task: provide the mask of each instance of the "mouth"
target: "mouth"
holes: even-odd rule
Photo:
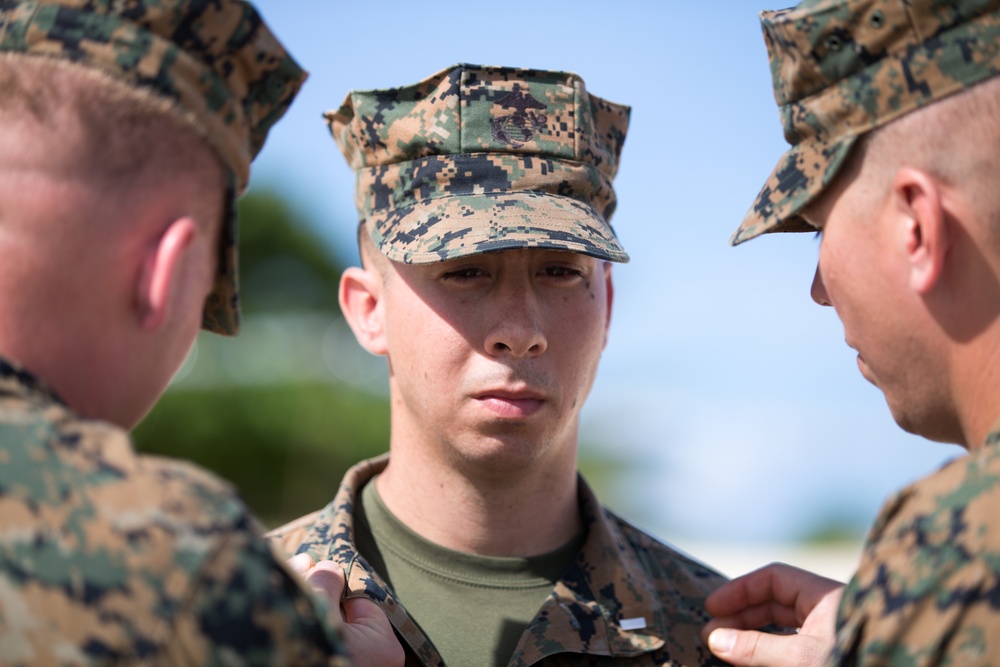
[[[482,391],[472,397],[477,403],[498,417],[511,419],[526,418],[538,412],[546,402],[546,398],[540,393],[528,389],[516,390],[502,388]]]

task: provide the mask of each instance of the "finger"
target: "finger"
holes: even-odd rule
[[[325,597],[330,605],[330,610],[339,610],[342,596],[345,585],[345,577],[343,572],[337,564],[332,561],[321,561],[314,566],[305,576],[306,583]]]
[[[771,568],[775,566],[772,564],[731,580],[712,592],[706,599],[706,609],[712,616],[728,616],[733,615],[748,607],[772,600],[770,595],[772,576]]]
[[[806,635],[775,635],[752,631],[719,628],[713,631],[708,638],[709,648],[717,657],[739,667],[817,667],[825,663],[828,647],[822,642]]]
[[[747,608],[734,615],[716,617],[708,622],[702,632],[702,637],[707,637],[708,633],[717,628],[730,628],[742,630],[756,630],[768,626],[776,626],[782,628],[798,628],[803,622],[795,608],[777,604],[759,605]]]
[[[708,596],[705,609],[713,616],[734,616],[751,607],[768,604],[779,605],[797,609],[800,615],[800,622],[827,593],[842,586],[841,583],[786,564],[774,563],[728,582]]]
[[[313,562],[311,556],[306,553],[299,553],[286,560],[286,564],[297,574],[304,577],[305,575],[312,566]]]

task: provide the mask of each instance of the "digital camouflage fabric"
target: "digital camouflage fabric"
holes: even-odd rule
[[[721,664],[703,644],[698,633],[708,618],[704,610],[704,598],[725,580],[704,565],[651,538],[601,506],[591,490],[580,479],[580,508],[588,534],[582,550],[555,586],[528,627],[508,665],[519,667],[531,665],[589,667],[620,665],[688,667]],[[333,502],[321,511],[306,516],[268,534],[285,554],[308,553],[315,561],[330,559],[340,564],[348,576],[346,597],[367,597],[381,606],[398,634],[407,653],[407,665],[443,666],[437,651],[382,578],[356,550],[353,512],[365,484],[386,467],[388,456],[360,463],[347,472]]]
[[[859,568],[844,593],[838,615],[838,633],[831,665],[904,665],[908,667],[997,665],[1000,660],[1000,539],[997,532],[997,509],[1000,505],[1000,424],[989,436],[985,446],[951,463],[938,472],[898,493],[882,510],[868,538]]]
[[[1000,73],[1000,0],[810,0],[786,10],[761,12],[761,21],[786,140],[793,146],[784,154],[731,241],[733,246],[763,233],[783,231],[815,231],[798,214],[833,180],[858,136],[919,108]]]
[[[79,419],[31,374],[0,358],[0,663],[13,666],[86,665],[321,665],[347,667],[336,634],[325,624],[326,612],[274,556],[257,525],[230,485],[186,463],[135,455],[126,433],[108,423]]]
[[[252,6],[241,0],[0,0],[0,52],[58,59],[98,70],[170,100],[182,118],[193,124],[231,172],[228,212],[220,250],[218,273],[213,291],[205,305],[203,327],[218,333],[234,335],[239,329],[236,198],[248,185],[251,162],[261,148],[272,125],[284,114],[306,76],[275,38]]]
[[[537,247],[571,251],[621,263],[629,259],[609,223],[617,202],[611,182],[616,174],[629,120],[629,108],[589,94],[582,79],[573,73],[457,64],[413,85],[390,89],[351,92],[339,110],[325,114],[331,131],[356,176],[356,207],[376,246],[393,261],[416,264],[436,262],[482,252],[512,248]]]

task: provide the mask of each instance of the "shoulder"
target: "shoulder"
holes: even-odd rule
[[[310,530],[322,513],[321,509],[289,522],[268,532],[266,536],[273,548],[277,550],[279,554],[289,557],[295,554],[300,546],[305,540]]]
[[[954,460],[936,472],[902,490],[885,503],[869,535],[869,548],[899,546],[905,549],[950,545],[954,547],[960,546],[970,555],[979,553],[1000,552],[1000,515],[995,511],[1000,502],[1000,446],[994,445]]]
[[[0,626],[0,642],[31,652],[39,664],[60,661],[55,652],[69,647],[107,661],[144,659],[161,664],[174,657],[173,664],[223,664],[236,655],[256,664],[328,664],[327,656],[341,651],[337,636],[327,624],[325,611],[273,554],[260,527],[230,484],[188,462],[137,455],[126,431],[105,422],[83,419],[56,401],[43,396],[0,398],[0,479],[4,492],[0,549],[9,556],[0,563],[0,616],[9,616],[14,608],[22,622]]]
[[[246,530],[230,534],[203,562],[190,600],[175,621],[178,643],[185,646],[188,656],[197,656],[193,664],[221,664],[227,655],[239,655],[250,664],[327,664],[330,655],[346,655],[337,633],[329,621],[326,608],[277,557],[265,538],[251,521]]]
[[[694,597],[701,598],[725,582],[726,578],[701,561],[677,548],[657,539],[606,508],[606,514],[619,528],[646,572],[660,585],[666,584],[684,594]]]
[[[916,657],[931,655],[965,664],[979,664],[982,657],[1000,653],[1000,611],[993,600],[1000,589],[1000,518],[995,511],[1000,502],[1000,457],[997,450],[975,452],[954,461],[937,472],[902,490],[886,503],[870,533],[857,571],[845,591],[838,619],[837,656],[860,656],[865,660],[908,661],[923,665]]]

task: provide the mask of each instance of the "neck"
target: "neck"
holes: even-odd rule
[[[963,373],[964,379],[956,382],[958,396],[956,404],[964,440],[963,445],[972,452],[981,447],[990,433],[1000,422],[1000,330],[996,336],[986,337],[980,343],[977,350],[970,350],[968,356],[971,360],[963,365],[967,371]]]
[[[948,380],[954,396],[954,408],[964,446],[971,451],[979,449],[1000,419],[1000,256],[992,251],[992,236],[983,233],[984,224],[968,225],[970,237],[984,234],[983,238],[974,238],[964,244],[956,244],[954,252],[956,268],[955,286],[943,298],[948,306],[939,305],[937,310],[949,313],[943,329],[948,336]]]
[[[576,449],[574,442],[567,455],[552,461],[537,461],[521,470],[497,472],[494,466],[472,464],[463,466],[438,462],[425,449],[394,443],[388,465],[377,481],[379,494],[388,509],[407,526],[426,539],[441,546],[461,552],[487,556],[530,557],[553,551],[572,539],[581,528],[577,496]]]

